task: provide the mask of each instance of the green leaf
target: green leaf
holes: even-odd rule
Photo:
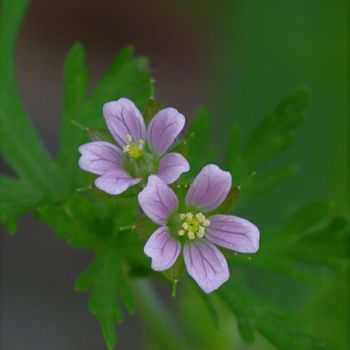
[[[146,59],[142,57],[134,57],[132,48],[123,49],[116,57],[113,63],[101,79],[91,96],[86,96],[87,80],[87,71],[84,61],[84,52],[82,47],[78,44],[72,48],[67,57],[65,68],[65,108],[63,116],[62,131],[61,140],[62,140],[59,164],[60,168],[69,184],[71,190],[81,183],[81,171],[77,165],[79,156],[78,148],[81,144],[91,141],[86,133],[75,126],[71,121],[82,125],[89,130],[106,127],[102,113],[103,104],[109,101],[115,100],[121,97],[127,97],[133,100],[139,107],[143,107],[149,98],[150,88],[149,82],[150,78],[148,71],[148,64]]]
[[[112,136],[107,128],[87,128],[86,131],[91,139],[91,140],[96,141],[101,141],[99,140],[106,141],[111,142],[111,143],[115,142]]]
[[[350,266],[350,260],[348,247],[350,243],[350,231],[348,225],[348,221],[342,217],[333,217],[325,227],[307,233],[300,237],[296,249],[290,250],[291,257],[296,261],[304,263],[324,266],[334,270],[342,269],[344,270]]]
[[[151,221],[148,217],[144,216],[140,216],[135,222],[135,231],[138,235],[144,239],[148,239],[153,232],[158,228],[158,225]]]
[[[91,108],[94,108],[96,114],[92,117],[92,121],[96,120],[96,115],[101,115],[102,105],[107,101],[114,100],[120,97],[127,97],[134,101],[137,106],[142,107],[146,104],[151,94],[150,79],[148,62],[145,57],[133,57],[133,50],[130,46],[120,51],[99,83],[91,96]]]
[[[279,185],[283,183],[293,176],[297,172],[297,167],[293,166],[287,166],[271,170],[260,175],[258,174],[254,177],[248,186],[244,188],[242,194],[245,198],[252,197],[260,195],[270,191]]]
[[[38,209],[40,217],[51,227],[55,229],[56,235],[60,238],[67,240],[69,244],[77,248],[85,248],[96,249],[104,243],[104,240],[109,231],[105,231],[108,225],[103,219],[97,216],[96,209],[93,202],[87,200],[82,197],[80,200],[71,199],[63,204],[44,206]]]
[[[16,79],[14,67],[14,49],[20,23],[27,6],[27,1],[19,0],[3,0],[1,4],[0,19],[0,116],[0,153],[5,159],[16,171],[19,177],[36,186],[42,193],[51,195],[55,194],[56,188],[59,187],[54,167],[52,162],[33,127],[31,122],[24,110],[21,102],[16,84]]]
[[[0,221],[5,224],[12,234],[16,230],[18,218],[27,211],[34,209],[42,199],[55,200],[59,195],[60,181],[53,164],[45,148],[42,144],[31,122],[22,105],[16,83],[14,64],[14,55],[15,43],[22,18],[27,7],[27,1],[19,0],[4,0],[1,2],[0,21],[0,138],[0,154],[16,172],[19,179],[17,180],[0,176],[0,193],[1,197],[0,214]]]
[[[299,233],[300,231],[307,230],[329,218],[330,215],[334,206],[332,202],[321,201],[317,201],[308,204],[297,210],[288,217],[283,224],[283,229],[294,232]]]
[[[147,125],[156,113],[161,109],[159,104],[158,103],[155,99],[151,97],[148,101],[144,109],[143,114],[144,119],[146,124]]]
[[[78,248],[99,249],[104,246],[117,246],[121,236],[127,235],[131,232],[120,231],[120,227],[132,223],[138,210],[137,203],[134,199],[111,196],[108,197],[100,194],[100,191],[91,191],[83,194],[76,193],[65,202],[61,204],[41,206],[38,210],[41,218],[50,226],[54,228],[57,235],[66,240],[73,246]],[[128,244],[123,248],[126,252],[129,248]],[[134,249],[131,245],[130,249]]]
[[[40,201],[41,195],[38,189],[23,180],[16,180],[2,176],[0,176],[0,222],[6,225],[7,228],[10,233],[14,233],[17,228],[17,218],[26,212],[35,208]]]
[[[77,142],[85,137],[81,130],[72,125],[72,121],[80,114],[87,97],[88,77],[88,71],[85,62],[85,53],[81,44],[77,43],[72,47],[67,56],[65,64],[64,85],[64,101],[63,114],[61,124],[61,149],[59,161],[65,176],[72,177],[77,171]]]
[[[231,171],[240,169],[241,165],[240,163],[241,161],[241,155],[240,157],[241,149],[241,143],[240,145],[241,137],[241,131],[238,125],[234,125],[231,129],[228,138],[227,151],[227,155],[224,164],[224,168],[226,169],[230,169]],[[235,177],[237,176],[236,172],[235,174],[234,173]]]
[[[109,200],[93,191],[77,192],[63,204],[42,206],[38,210],[39,216],[55,229],[57,235],[66,240],[76,248],[87,248],[96,252],[96,258],[93,264],[79,276],[76,286],[77,290],[86,290],[91,289],[91,295],[89,301],[89,308],[99,321],[103,334],[109,349],[113,349],[116,343],[115,324],[122,321],[121,302],[129,311],[133,311],[133,303],[128,288],[123,266],[127,264],[129,270],[133,272],[142,270],[144,274],[149,274],[150,264],[143,252],[144,241],[140,239],[131,229],[124,229],[132,222],[139,210],[135,198],[122,198],[110,196]]]
[[[240,187],[238,186],[233,186],[229,192],[226,198],[222,204],[216,209],[209,214],[207,215],[212,215],[217,213],[220,214],[226,213],[230,211],[238,199],[240,195]]]
[[[308,92],[305,88],[292,94],[283,100],[275,110],[267,115],[257,127],[243,149],[242,156],[250,169],[254,170],[270,161],[276,154],[289,145],[293,138],[291,131],[303,121],[305,108],[308,102]]]
[[[191,167],[190,171],[188,175],[195,175],[201,170],[203,166],[209,162],[212,157],[213,153],[212,149],[210,149],[211,130],[211,126],[210,117],[208,112],[205,108],[201,107],[197,112],[189,128],[188,133],[189,137],[188,142],[188,153],[187,158],[189,162]]]
[[[123,317],[120,305],[121,302],[130,312],[133,311],[134,305],[123,270],[122,262],[117,252],[112,249],[105,249],[98,252],[92,265],[79,276],[76,282],[76,290],[81,291],[91,290],[91,293],[88,304],[91,312],[99,321],[108,349],[114,349],[116,342],[115,324],[122,321]]]
[[[239,131],[236,127],[232,132],[229,141],[229,146],[225,164],[228,168],[235,176],[237,182],[240,183],[242,179],[254,171],[259,172],[258,170],[263,168],[274,159],[276,155],[290,145],[293,140],[293,131],[304,119],[304,112],[308,102],[308,91],[305,89],[301,89],[287,97],[279,104],[275,110],[265,116],[258,125],[245,145],[239,149]],[[274,185],[279,183],[277,180]]]
[[[295,212],[278,228],[268,231],[264,231],[261,237],[260,249],[250,260],[246,259],[240,259],[234,256],[232,259],[233,264],[247,265],[266,270],[278,272],[298,280],[305,282],[319,282],[320,280],[318,267],[325,267],[332,270],[345,269],[350,265],[350,258],[347,250],[350,240],[350,234],[348,222],[344,217],[334,217],[331,212],[332,205],[327,202],[314,202]]]
[[[248,343],[254,342],[254,333],[258,332],[273,344],[282,350],[324,350],[328,349],[324,344],[306,333],[304,323],[301,317],[293,314],[290,310],[286,310],[267,302],[261,298],[255,295],[249,290],[231,279],[222,286],[216,293],[232,311],[236,316],[239,330],[243,339]]]

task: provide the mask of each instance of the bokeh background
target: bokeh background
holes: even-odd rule
[[[85,46],[93,84],[97,81],[120,48],[132,43],[137,53],[149,57],[159,93],[157,97],[163,104],[176,107],[190,118],[200,104],[207,106],[213,117],[213,142],[219,150],[224,149],[228,126],[238,122],[246,138],[263,115],[277,104],[280,99],[300,86],[309,86],[311,101],[306,122],[299,128],[294,145],[277,160],[281,164],[299,164],[299,172],[294,178],[277,190],[251,204],[250,219],[262,225],[277,225],[285,215],[305,202],[317,199],[333,199],[336,203],[335,211],[343,214],[348,212],[349,188],[348,184],[349,54],[349,10],[347,0],[310,0],[190,1],[120,0],[116,1],[64,0],[56,1],[32,0],[19,39],[17,54],[18,81],[25,105],[48,148],[55,155],[57,151],[60,116],[62,108],[63,64],[66,53],[77,40]],[[64,350],[87,350],[104,349],[103,340],[96,322],[85,306],[86,296],[73,292],[74,279],[88,264],[91,258],[89,253],[74,250],[55,237],[50,229],[26,216],[17,234],[12,238],[1,234],[1,350],[37,349]],[[349,275],[344,273],[335,277],[325,275],[324,285],[315,287],[298,286],[273,275],[260,276],[263,292],[270,300],[297,308],[310,321],[312,332],[323,339],[335,350],[346,350],[349,346]],[[141,349],[143,329],[136,316],[128,316],[118,332],[120,349]],[[237,340],[236,349],[264,349],[266,343],[248,347]]]

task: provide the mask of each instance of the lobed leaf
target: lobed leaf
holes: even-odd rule
[[[328,218],[331,214],[333,206],[333,203],[325,201],[317,201],[308,204],[297,210],[288,217],[282,225],[283,229],[294,232],[299,233],[300,231],[307,230],[322,222]]]
[[[77,143],[86,136],[79,129],[72,124],[72,120],[76,119],[82,111],[87,98],[88,78],[88,71],[85,62],[85,53],[82,45],[78,43],[73,46],[67,55],[65,64],[64,85],[64,95],[63,112],[61,124],[61,130],[60,134],[61,138],[60,143],[61,150],[59,160],[60,166],[65,176],[71,178],[78,172],[77,165],[77,149],[80,143]]]
[[[254,342],[254,333],[258,332],[273,344],[282,350],[324,350],[328,349],[323,343],[307,334],[303,319],[299,316],[293,314],[290,310],[286,310],[267,302],[254,294],[248,289],[237,283],[232,278],[222,286],[216,293],[236,316],[239,331],[243,339],[248,343]]]
[[[79,276],[76,282],[76,290],[81,291],[91,290],[91,293],[88,304],[90,312],[97,318],[100,324],[108,349],[113,349],[116,344],[115,322],[122,322],[123,317],[120,305],[121,302],[130,312],[133,311],[134,305],[123,270],[121,258],[116,251],[110,248],[106,248],[98,252],[92,265]]]
[[[22,214],[35,208],[38,204],[41,198],[41,193],[29,183],[24,180],[16,180],[4,176],[0,176],[0,222],[6,225],[7,229],[10,233],[14,233],[17,228],[17,220]]]
[[[0,19],[0,117],[0,154],[16,172],[19,177],[32,184],[39,189],[43,196],[56,196],[60,181],[56,174],[54,166],[45,148],[41,142],[33,126],[22,105],[17,86],[14,65],[14,53],[15,45],[20,23],[27,6],[27,1],[21,0],[3,0],[1,4]]]
[[[258,196],[270,191],[274,188],[285,182],[295,174],[297,169],[295,166],[287,166],[279,168],[269,171],[265,172],[261,175],[257,174],[254,178],[250,185],[246,187],[242,194],[246,198],[251,197]]]
[[[191,167],[189,172],[186,176],[195,176],[202,168],[205,165],[212,159],[213,151],[210,146],[211,132],[211,126],[210,117],[208,112],[205,108],[201,107],[197,112],[189,128],[188,133],[188,152],[186,155]]]
[[[67,241],[76,248],[86,248],[95,251],[95,260],[89,268],[80,275],[76,283],[76,289],[80,291],[92,290],[89,300],[89,309],[99,321],[108,349],[114,349],[116,342],[115,324],[122,321],[121,303],[131,312],[133,309],[133,302],[131,298],[123,266],[126,262],[130,272],[141,271],[149,274],[149,262],[143,252],[143,241],[130,229],[123,228],[132,221],[138,210],[136,201],[129,198],[109,198],[109,200],[92,191],[86,193],[76,193],[63,204],[40,207],[38,211],[42,219],[55,229],[56,234]]]
[[[128,97],[134,101],[138,106],[143,106],[147,102],[150,92],[148,66],[147,60],[142,57],[134,57],[132,48],[128,48],[121,50],[110,67],[101,79],[91,96],[86,95],[88,73],[84,62],[85,56],[83,49],[80,44],[76,44],[70,51],[67,57],[65,67],[65,98],[63,118],[61,134],[61,148],[59,161],[59,165],[67,182],[72,190],[81,183],[81,172],[77,165],[79,156],[78,151],[78,147],[84,143],[90,141],[87,133],[83,132],[72,123],[72,119],[76,124],[80,124],[89,130],[98,127],[105,127],[102,112],[103,104],[108,101],[115,100],[121,97]]]
[[[51,227],[55,229],[55,232],[58,237],[66,240],[71,245],[77,248],[81,248],[96,249],[103,244],[106,235],[108,235],[110,229],[107,223],[101,218],[99,218],[93,203],[87,200],[82,197],[78,200],[71,199],[63,204],[53,205],[47,205],[39,208],[38,211],[41,218]]]
[[[242,151],[242,157],[248,169],[252,171],[268,163],[279,152],[289,145],[293,139],[292,130],[300,124],[304,119],[304,111],[308,103],[308,91],[305,89],[301,89],[282,100],[275,110],[265,116],[254,131]]]
[[[225,167],[234,174],[235,183],[241,184],[243,180],[253,173],[262,173],[251,182],[252,189],[247,188],[251,196],[258,195],[277,186],[288,179],[294,174],[295,170],[291,167],[287,167],[274,170],[264,173],[264,168],[283,150],[293,142],[293,131],[304,119],[304,113],[308,100],[308,91],[303,88],[287,97],[279,104],[275,110],[265,116],[255,129],[245,145],[240,145],[240,129],[236,126],[233,128],[229,136],[228,149],[225,162]]]
[[[333,270],[344,269],[350,265],[350,258],[347,248],[350,242],[350,234],[348,220],[343,217],[334,217],[331,212],[332,205],[327,202],[314,202],[293,213],[279,228],[270,231],[264,232],[261,237],[261,244],[259,252],[254,255],[251,260],[245,259],[234,259],[235,264],[247,265],[266,270],[278,272],[288,276],[292,278],[306,282],[319,282],[320,278],[318,274],[319,269],[314,269],[317,267],[325,267]]]

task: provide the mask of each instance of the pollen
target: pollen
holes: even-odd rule
[[[128,143],[127,145],[123,147],[123,152],[127,154],[132,160],[136,161],[143,156],[144,152],[144,142],[141,138],[138,143],[133,142],[133,139],[131,135],[127,133],[126,138],[126,139]]]
[[[182,213],[178,215],[181,221],[182,221],[181,228],[178,232],[179,236],[186,236],[188,239],[193,240],[196,238],[203,238],[205,235],[205,229],[210,225],[210,221],[201,213],[194,214],[190,212],[186,213]]]

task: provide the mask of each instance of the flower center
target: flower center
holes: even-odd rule
[[[205,234],[205,228],[210,225],[210,221],[201,213],[194,214],[190,212],[185,213],[179,214],[179,217],[182,221],[181,229],[178,232],[179,236],[183,236],[187,235],[187,237],[191,240],[195,239],[196,238],[203,238]]]
[[[123,147],[123,152],[127,154],[132,160],[136,161],[144,155],[144,142],[141,138],[138,143],[133,142],[132,136],[128,134],[126,137],[127,139],[128,144],[127,145]]]

